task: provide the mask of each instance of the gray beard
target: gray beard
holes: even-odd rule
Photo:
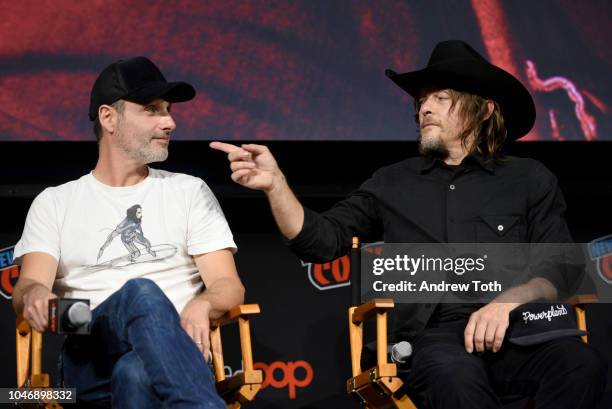
[[[120,133],[119,138],[117,138],[117,143],[122,152],[129,158],[133,160],[144,164],[148,164],[156,162],[161,162],[166,160],[168,156],[168,149],[164,148],[159,150],[147,147],[143,147],[135,148],[129,144],[128,140],[129,136],[126,137],[123,133]]]
[[[150,151],[143,151],[139,152],[140,154],[140,158],[142,159],[143,163],[147,164],[157,162],[161,162],[165,161],[168,157],[169,152],[167,148],[159,151],[148,150]]]
[[[441,142],[439,138],[434,139],[430,138],[425,140],[419,135],[418,144],[419,153],[424,156],[432,157],[436,158],[445,159],[450,155],[450,153],[446,146]]]

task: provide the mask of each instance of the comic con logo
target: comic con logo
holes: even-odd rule
[[[326,263],[307,263],[302,261],[302,266],[307,268],[308,277],[311,283],[319,290],[327,290],[346,286],[350,285],[351,266],[350,257],[346,255]]]
[[[348,254],[330,262],[322,263],[309,263],[301,261],[302,266],[307,268],[308,277],[313,286],[320,290],[327,290],[351,285],[350,284],[351,272],[351,260]],[[374,242],[362,246],[361,251],[376,255],[380,255],[382,251],[383,242]],[[357,271],[355,274],[359,274]]]
[[[591,259],[595,262],[598,273],[603,280],[609,284],[612,284],[612,235],[609,235],[595,240],[589,243],[589,251]]]
[[[7,247],[9,248],[0,249],[0,294],[7,299],[11,299],[13,291],[19,275],[19,267],[13,264],[13,251],[14,247]]]
[[[254,363],[254,369],[262,371],[263,377],[262,390],[270,387],[276,389],[287,389],[289,399],[296,399],[297,389],[307,387],[312,383],[314,376],[314,372],[311,364],[304,360],[284,362],[282,361],[276,361],[269,364],[261,362]],[[239,373],[243,372],[243,368],[233,371],[231,367],[226,365],[225,368],[225,373],[228,378]]]

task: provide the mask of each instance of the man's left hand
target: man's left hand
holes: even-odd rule
[[[475,349],[478,353],[489,349],[496,353],[500,349],[507,329],[509,325],[509,318],[510,312],[520,304],[516,303],[499,303],[493,302],[472,313],[464,332],[464,340],[466,351],[471,354]]]
[[[205,360],[209,361],[211,358],[209,334],[209,314],[212,307],[208,301],[196,298],[195,298],[186,305],[181,314],[181,325],[182,327],[194,341],[204,356]]]

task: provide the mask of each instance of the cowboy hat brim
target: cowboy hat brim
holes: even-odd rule
[[[508,140],[516,140],[527,134],[535,123],[536,114],[534,102],[529,92],[521,82],[508,72],[487,62],[470,59],[459,59],[454,61],[447,61],[430,65],[420,70],[399,74],[389,69],[385,73],[395,83],[413,97],[417,99],[422,88],[426,86],[439,86],[478,95],[496,101],[499,105],[503,115],[506,128]]]

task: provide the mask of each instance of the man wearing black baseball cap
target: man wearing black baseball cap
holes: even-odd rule
[[[491,64],[464,41],[452,40],[436,44],[426,68],[401,75],[387,69],[387,76],[415,99],[416,117],[420,132],[419,148],[422,155],[380,169],[356,191],[327,211],[320,214],[302,206],[291,190],[275,159],[266,146],[247,144],[239,146],[218,142],[211,143],[211,147],[227,153],[234,181],[246,187],[264,191],[280,230],[291,248],[303,261],[328,262],[347,253],[356,235],[366,242],[383,240],[387,243],[572,243],[564,217],[565,204],[555,176],[536,160],[504,156],[504,145],[527,134],[535,122],[535,105],[527,89],[511,74]],[[403,304],[397,308],[393,338],[412,342],[414,352],[408,384],[425,408],[501,408],[500,395],[521,395],[533,397],[538,408],[595,408],[602,394],[606,378],[606,362],[592,349],[575,338],[567,336],[527,347],[518,347],[504,341],[511,310],[522,304],[541,299],[556,300],[570,290],[563,278],[554,268],[534,271],[529,281],[507,290],[490,304]],[[569,334],[557,332],[554,337]]]
[[[192,176],[153,169],[146,165],[167,159],[169,142],[176,125],[171,114],[172,104],[195,98],[195,88],[184,82],[168,82],[155,64],[143,56],[114,62],[104,69],[93,85],[89,113],[99,144],[98,162],[92,172],[76,180],[43,191],[34,201],[29,211],[22,236],[15,248],[15,259],[21,266],[21,274],[13,295],[14,308],[36,329],[42,331],[47,327],[47,307],[49,299],[56,297],[89,299],[92,307],[91,336],[67,336],[61,355],[61,386],[76,388],[78,400],[116,408],[225,408],[224,402],[216,393],[212,374],[206,362],[209,358],[209,319],[217,317],[243,301],[244,289],[237,274],[233,256],[236,246],[218,202],[204,181]]]

